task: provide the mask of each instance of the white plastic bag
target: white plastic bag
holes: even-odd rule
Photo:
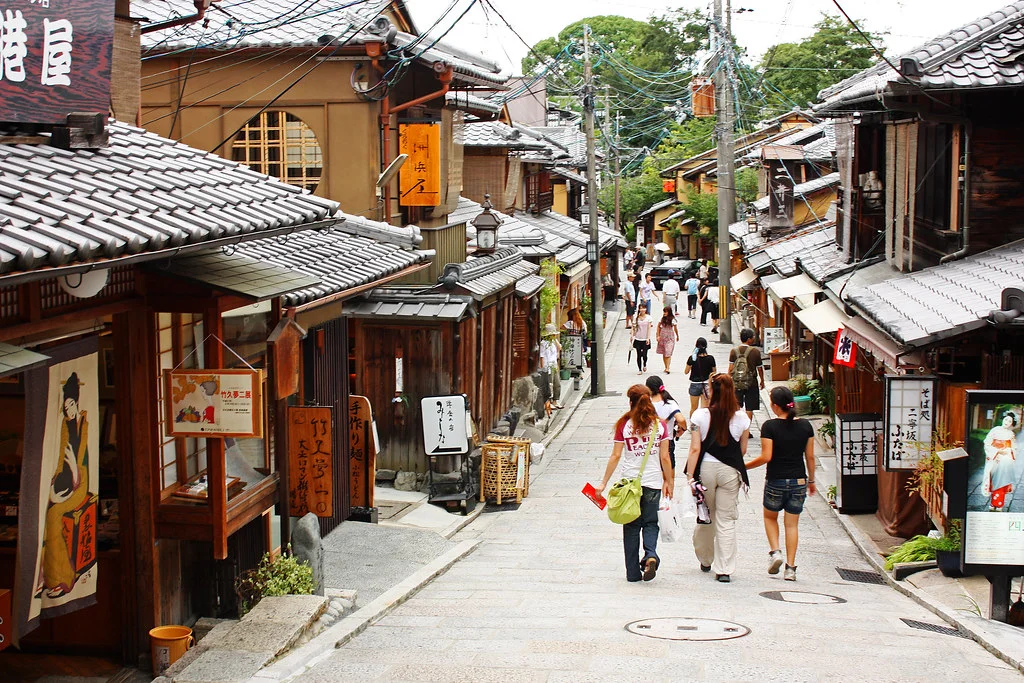
[[[681,520],[680,507],[673,500],[663,497],[659,506],[658,517],[661,540],[665,542],[674,542],[679,540],[683,537],[682,518]]]

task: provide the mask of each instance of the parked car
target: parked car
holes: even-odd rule
[[[676,280],[682,286],[685,281],[697,273],[700,265],[700,261],[691,259],[672,259],[652,267],[649,272],[652,276],[652,280],[658,290],[661,290],[663,284],[669,277],[669,272],[673,270],[676,274]],[[709,267],[709,275],[712,279],[716,279],[718,274],[718,267]]]

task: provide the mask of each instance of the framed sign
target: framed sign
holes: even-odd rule
[[[966,485],[966,515],[962,532],[964,571],[970,574],[1002,575],[1018,575],[1024,572],[1024,494],[1016,490],[1022,478],[1024,453],[1021,448],[1022,416],[1024,412],[1024,391],[967,391],[967,430],[965,444],[968,455]]]
[[[775,228],[792,227],[794,223],[794,199],[793,180],[788,173],[774,173],[769,180],[769,227]]]
[[[263,437],[263,371],[258,369],[201,369],[197,370],[165,370],[164,397],[168,435],[216,438],[230,438]]]
[[[78,112],[107,114],[110,106],[111,59],[114,27],[114,2],[109,0],[21,0],[7,3],[0,11],[0,121],[48,124],[65,124],[69,113]]]
[[[885,422],[884,461],[886,470],[914,470],[920,460],[927,458],[931,451],[934,429],[934,404],[936,381],[934,377],[904,376],[885,376]]]
[[[440,205],[441,152],[439,123],[399,124],[399,150],[401,154],[407,154],[408,158],[401,169],[399,181],[401,206],[417,206],[434,207]]]
[[[287,408],[288,430],[289,485],[289,515],[299,517],[311,512],[320,517],[332,517],[334,513],[333,500],[334,488],[333,465],[333,422],[331,407],[292,407]]]
[[[777,350],[782,349],[788,345],[784,328],[780,327],[768,327],[764,329],[764,337],[763,348],[765,353]]]
[[[562,348],[560,362],[562,368],[578,368],[582,367],[584,363],[583,340],[582,334],[567,334],[563,333],[561,337],[561,342]]]
[[[467,429],[469,409],[468,400],[464,394],[425,397],[421,399],[421,412],[425,452],[428,456],[437,455],[451,455],[468,453],[470,449],[469,434]]]
[[[371,406],[368,397],[353,395],[349,399],[348,422],[348,429],[350,452],[350,466],[349,473],[351,504],[356,507],[373,507],[373,492],[375,481],[375,467],[376,443]]]
[[[835,415],[836,427],[836,504],[841,512],[873,512],[877,506],[877,467],[880,436],[884,430],[882,414],[874,413],[840,414]]]

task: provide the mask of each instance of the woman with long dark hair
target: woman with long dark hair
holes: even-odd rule
[[[746,451],[751,421],[740,408],[736,398],[732,379],[726,374],[718,374],[709,379],[710,397],[708,408],[701,408],[694,412],[690,420],[691,442],[685,471],[690,478],[691,491],[696,496],[698,482],[705,488],[704,496],[710,512],[711,524],[697,524],[693,536],[694,548],[702,571],[709,572],[713,570],[719,582],[728,583],[735,567],[736,541],[736,524],[738,517],[738,493],[750,487],[743,459]]]
[[[613,449],[598,491],[603,492],[614,474],[619,478],[635,478],[641,476],[642,492],[640,516],[635,520],[623,526],[623,542],[627,581],[652,581],[661,563],[656,551],[659,533],[658,512],[661,496],[673,497],[673,472],[669,458],[669,434],[666,425],[659,419],[651,398],[651,391],[645,385],[635,384],[627,392],[630,408],[616,423]],[[655,439],[646,463],[643,462],[651,439]],[[643,556],[639,555],[642,538]]]
[[[697,410],[702,398],[706,407],[707,385],[709,379],[716,371],[715,359],[708,354],[707,348],[708,344],[705,338],[699,337],[695,343],[695,347],[686,361],[685,370],[689,376],[690,382],[688,393],[690,400],[690,414]]]
[[[771,409],[776,417],[765,422],[761,428],[761,455],[746,464],[747,470],[767,463],[766,479],[763,500],[765,529],[770,549],[768,573],[774,575],[778,573],[783,562],[783,554],[780,549],[778,513],[785,510],[784,518],[786,550],[784,580],[796,581],[796,558],[799,517],[803,509],[807,493],[816,494],[814,478],[815,466],[813,426],[807,420],[797,419],[793,392],[785,386],[777,386],[770,393]]]
[[[666,425],[669,435],[669,448],[670,460],[673,471],[673,479],[676,466],[675,450],[676,441],[686,429],[687,421],[680,407],[666,388],[660,376],[649,376],[645,383],[652,395],[652,402],[659,417]]]
[[[638,307],[631,335],[631,343],[636,352],[638,371],[637,375],[642,375],[647,370],[648,353],[650,348],[653,322],[644,306]]]
[[[674,312],[671,307],[666,305],[663,310],[662,317],[657,326],[657,346],[656,350],[663,358],[664,370],[666,374],[670,374],[670,368],[676,342],[679,341],[679,334]]]

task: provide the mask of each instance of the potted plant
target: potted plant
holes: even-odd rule
[[[948,521],[946,533],[935,541],[935,557],[938,568],[944,576],[958,578],[963,576],[960,560],[961,550],[961,533],[962,523],[960,519],[952,519]]]
[[[830,418],[819,426],[817,432],[825,444],[831,449],[835,449],[835,420]]]

